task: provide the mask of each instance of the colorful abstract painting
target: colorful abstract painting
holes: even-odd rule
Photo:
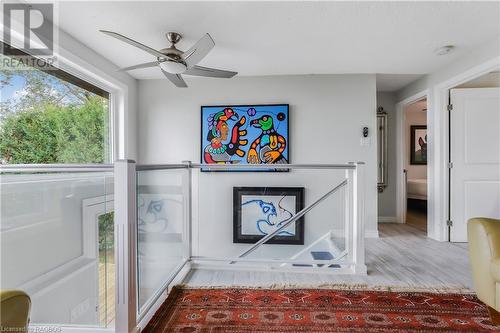
[[[202,128],[201,133],[201,162],[207,164],[289,164],[289,107],[285,104],[281,105],[236,105],[214,106],[202,106],[201,111]]]
[[[304,244],[303,217],[296,222],[289,225],[278,231],[283,226],[297,213],[303,208],[304,202],[304,188],[300,187],[235,187],[233,190],[233,242],[238,243],[254,243],[263,237],[278,230],[276,236],[266,243],[273,244]]]

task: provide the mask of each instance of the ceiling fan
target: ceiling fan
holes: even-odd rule
[[[196,43],[188,50],[184,52],[176,48],[175,44],[179,42],[182,37],[179,33],[173,32],[166,33],[166,37],[170,42],[172,46],[160,50],[156,50],[125,36],[112,31],[100,30],[101,32],[145,51],[156,57],[156,61],[131,66],[119,69],[125,71],[158,66],[163,73],[172,83],[178,87],[188,87],[181,74],[197,76],[213,77],[218,78],[230,78],[236,75],[237,72],[222,70],[199,66],[197,65],[211,50],[216,44],[208,33],[207,33]]]

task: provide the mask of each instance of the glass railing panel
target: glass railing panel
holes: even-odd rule
[[[20,289],[28,293],[32,300],[31,315],[31,324],[69,325],[99,326],[108,327],[113,326],[114,312],[113,217],[113,172],[85,172],[31,173],[19,172],[14,174],[6,172],[0,176],[0,199],[1,289],[11,288]]]
[[[346,248],[346,171],[339,169],[291,169],[287,172],[208,172],[195,169],[193,179],[194,186],[193,217],[193,252],[194,257],[215,258],[234,258],[244,253],[261,238],[277,229],[302,210],[314,205],[303,217],[282,230],[272,239],[245,256],[245,264],[260,265],[259,261],[266,262],[276,260],[276,266],[281,267],[283,263],[294,261],[298,263],[319,260],[327,262],[344,259]],[[244,261],[239,261],[234,265],[242,265]],[[324,196],[321,202],[315,202]]]
[[[137,171],[137,227],[138,293],[139,313],[143,312],[148,305],[153,302],[165,286],[177,274],[177,269],[187,258],[185,231],[186,199],[187,195],[186,191],[187,169],[176,169],[172,170]]]
[[[252,260],[253,264],[260,261],[270,264],[269,260],[276,263],[268,266],[275,267],[321,267],[330,262],[342,262],[345,256],[345,246],[344,209],[342,187],[339,190],[325,198],[299,219],[283,230],[277,233],[279,239],[275,236],[263,244],[257,247],[250,247],[242,253],[244,261],[238,261],[236,265],[248,265],[247,260]],[[267,225],[271,223],[278,226],[287,222],[287,218],[279,208],[276,216],[269,217],[256,223]],[[278,243],[275,239],[286,241],[286,236],[303,229],[303,237],[300,243]],[[316,196],[307,196],[304,201],[304,207],[309,207],[317,201],[323,194]],[[253,210],[262,212],[261,208],[254,207]],[[331,268],[339,268],[338,263]],[[291,206],[285,207],[288,212]],[[286,215],[292,215],[286,211]]]

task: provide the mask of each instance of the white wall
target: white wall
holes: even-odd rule
[[[290,154],[292,163],[328,163],[356,161],[366,161],[366,228],[369,235],[377,234],[376,147],[375,131],[376,117],[375,75],[324,75],[318,76],[290,76],[244,77],[228,80],[206,79],[193,79],[188,81],[189,89],[178,89],[166,80],[139,80],[139,103],[141,107],[139,115],[139,163],[177,163],[183,160],[200,161],[200,105],[290,103]],[[328,185],[333,185],[333,178],[321,179],[315,174],[302,175],[295,171],[287,174],[223,173],[225,174],[203,173],[197,178],[199,185],[198,191],[200,226],[194,233],[201,232],[199,252],[208,249],[217,249],[222,252],[231,250],[232,237],[231,200],[233,185],[246,185],[261,186],[269,184],[294,186],[306,184],[306,196],[312,199]],[[371,134],[371,146],[360,146],[362,126],[369,126]],[[212,207],[230,207],[216,212]],[[229,245],[222,249],[221,243]],[[220,229],[210,229],[210,225]],[[223,231],[221,236],[218,230]]]
[[[378,194],[378,212],[379,222],[396,222],[396,116],[395,111],[396,97],[394,93],[390,92],[377,92],[377,107],[383,107],[387,114],[387,154],[388,158],[387,173],[387,186],[383,192]]]

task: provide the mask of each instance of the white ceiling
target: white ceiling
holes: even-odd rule
[[[185,36],[177,46],[181,49],[187,49],[206,32],[210,33],[217,45],[200,65],[238,71],[241,76],[299,74],[364,73],[411,74],[416,76],[380,76],[379,82],[388,86],[384,90],[395,90],[420,75],[432,72],[483,44],[497,38],[500,33],[500,2],[248,2],[147,2],[143,1],[109,2],[59,2],[59,25],[65,31],[121,67],[154,60],[151,56],[142,51],[99,33],[97,29],[106,29],[118,32],[159,50],[168,45],[163,33],[176,30]],[[137,79],[162,78],[161,72],[154,69],[143,69],[129,72]],[[432,52],[438,47],[450,44],[456,45],[456,51],[446,56],[437,56]],[[398,84],[388,79],[399,79]]]
[[[376,77],[377,91],[386,92],[392,92],[396,91],[401,88],[406,86],[412,82],[423,76],[423,74],[377,74]]]

